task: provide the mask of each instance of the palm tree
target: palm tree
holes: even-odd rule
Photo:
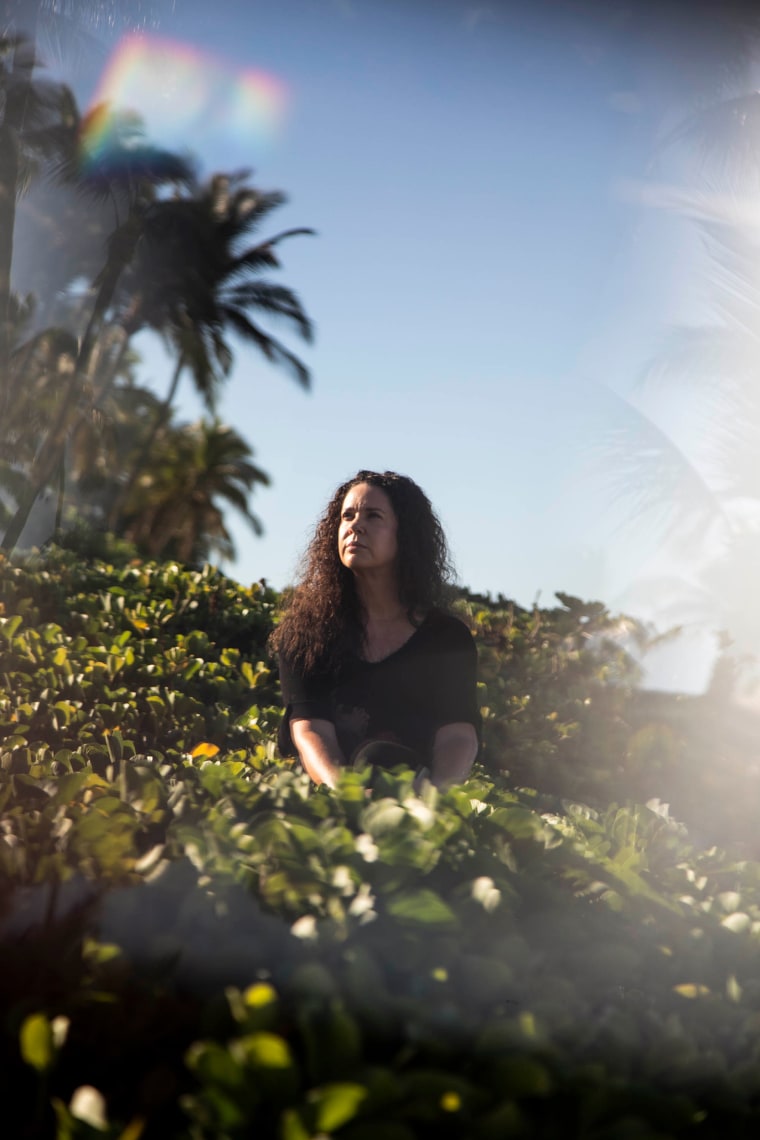
[[[248,508],[248,495],[255,485],[269,485],[269,477],[252,462],[252,452],[246,441],[232,428],[217,421],[200,420],[196,423],[175,428],[165,426],[154,449],[152,460],[133,490],[122,520],[124,537],[146,551],[150,557],[172,557],[187,563],[205,561],[213,552],[227,559],[235,558],[235,548],[224,521],[223,504],[232,505],[258,535],[262,525]]]
[[[213,413],[218,384],[229,372],[234,357],[226,337],[231,331],[252,344],[272,363],[286,368],[303,387],[310,385],[309,371],[299,359],[255,319],[254,313],[283,320],[307,342],[312,341],[313,327],[294,291],[259,276],[262,270],[281,267],[275,247],[286,238],[314,232],[306,228],[288,229],[253,245],[246,244],[269,213],[287,200],[280,192],[263,193],[247,184],[248,171],[230,175],[218,174],[193,194],[155,202],[133,265],[124,282],[124,320],[161,331],[175,351],[176,363],[167,394],[156,417],[154,433],[145,442],[123,494],[115,502],[110,521],[114,523],[149,455],[155,436],[168,420],[183,372],[188,369],[209,410]]]
[[[112,143],[109,152],[79,173],[81,185],[91,192],[109,196],[117,212],[117,224],[109,238],[104,264],[92,287],[92,301],[88,319],[79,342],[75,360],[43,439],[39,441],[29,473],[28,483],[7,526],[0,548],[8,552],[15,547],[37,498],[61,468],[67,441],[101,399],[116,374],[126,340],[123,335],[110,369],[104,368],[103,354],[109,343],[104,336],[117,295],[117,287],[125,270],[132,260],[150,209],[162,184],[177,185],[189,182],[193,176],[187,160],[142,143],[141,126],[132,116],[113,116]],[[58,166],[62,176],[74,178],[80,170],[80,156],[72,147]]]
[[[675,598],[670,616],[684,618],[684,601],[694,620],[730,631],[738,645],[748,646],[760,627],[755,584],[760,514],[760,215],[755,204],[760,186],[760,94],[753,92],[701,110],[670,136],[669,142],[690,148],[699,161],[697,187],[672,193],[664,205],[675,207],[692,219],[701,237],[707,260],[712,318],[709,322],[672,329],[644,372],[643,384],[679,390],[694,424],[700,415],[698,436],[683,450],[669,434],[637,415],[607,440],[606,466],[620,498],[627,500],[632,520],[649,525],[659,512],[663,536],[689,555],[682,576],[654,582],[662,599]]]
[[[32,78],[37,62],[32,44],[16,36],[3,35],[0,28],[0,373],[7,367],[10,348],[11,324],[11,272],[17,199],[48,162],[61,158],[70,145],[76,123],[75,103],[70,92],[64,85]]]

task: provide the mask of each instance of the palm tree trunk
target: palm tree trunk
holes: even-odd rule
[[[53,537],[54,541],[58,541],[62,532],[63,514],[65,499],[66,475],[66,457],[64,448],[64,452],[59,469],[59,481],[56,512]]]
[[[100,279],[100,283],[91,315],[82,340],[73,372],[59,405],[58,415],[42,446],[33,465],[27,490],[19,503],[0,544],[0,550],[10,554],[17,544],[39,495],[48,485],[63,455],[66,438],[82,424],[87,414],[72,400],[78,381],[83,378],[88,381],[95,371],[98,356],[97,339],[106,312],[112,300],[120,275],[130,259],[140,232],[140,220],[133,214],[112,239],[108,258]]]
[[[0,129],[0,375],[5,386],[10,352],[11,328],[10,323],[11,274],[19,167],[19,124],[9,120],[7,113]],[[13,50],[10,72],[13,76],[21,73],[18,63],[18,45]]]
[[[121,326],[116,326],[115,330],[118,334],[118,347],[112,358],[103,370],[103,375],[98,385],[94,388],[92,396],[92,406],[99,409],[110,392],[120,371],[130,343],[129,334]]]
[[[126,483],[116,497],[108,515],[107,526],[110,531],[115,531],[120,516],[142,471],[145,467],[157,435],[168,421],[176,395],[182,371],[185,366],[185,355],[180,353],[167,394],[158,411],[153,424],[138,454]]]

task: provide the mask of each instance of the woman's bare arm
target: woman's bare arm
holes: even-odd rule
[[[463,782],[468,776],[478,752],[478,737],[474,726],[466,722],[458,722],[442,726],[437,730],[434,742],[431,778],[432,783],[438,787],[445,788],[452,784]]]
[[[345,763],[338,741],[334,724],[328,720],[298,718],[291,720],[290,727],[291,737],[303,766],[313,781],[317,784],[325,783],[333,789],[336,785],[340,771]]]

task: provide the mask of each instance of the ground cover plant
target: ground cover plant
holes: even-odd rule
[[[42,560],[0,564],[0,1050],[5,1115],[19,1137],[344,1137],[351,1140],[460,1136],[634,1137],[755,1135],[760,1121],[760,866],[747,850],[751,836],[724,834],[724,816],[694,790],[711,786],[705,748],[683,731],[682,705],[647,722],[652,705],[635,692],[636,670],[617,637],[621,625],[600,607],[562,597],[557,608],[531,611],[463,593],[455,604],[480,641],[484,758],[464,787],[414,794],[409,773],[385,773],[369,791],[365,775],[347,772],[336,793],[314,788],[293,762],[278,758],[273,741],[280,714],[275,670],[265,648],[280,599],[262,582],[245,589],[217,572],[119,559],[115,564],[55,551]],[[753,777],[736,769],[728,788],[749,820]]]

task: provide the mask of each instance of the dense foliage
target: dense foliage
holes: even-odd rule
[[[295,1140],[336,1134],[349,1140],[460,1136],[633,1137],[755,1135],[759,1122],[760,865],[729,850],[696,844],[659,804],[636,804],[629,793],[668,773],[656,764],[657,732],[640,744],[642,701],[633,694],[634,667],[615,638],[621,627],[600,608],[565,598],[556,610],[525,612],[498,601],[463,595],[457,605],[480,641],[486,744],[483,762],[463,788],[413,794],[410,773],[385,773],[370,791],[362,774],[347,773],[336,793],[315,789],[292,762],[278,759],[272,739],[280,716],[276,678],[265,648],[279,598],[262,582],[245,590],[213,570],[185,572],[176,565],[85,563],[70,553],[39,563],[0,566],[0,1039],[5,1115],[20,1137],[274,1137]],[[684,741],[668,754],[676,767],[684,762]]]

